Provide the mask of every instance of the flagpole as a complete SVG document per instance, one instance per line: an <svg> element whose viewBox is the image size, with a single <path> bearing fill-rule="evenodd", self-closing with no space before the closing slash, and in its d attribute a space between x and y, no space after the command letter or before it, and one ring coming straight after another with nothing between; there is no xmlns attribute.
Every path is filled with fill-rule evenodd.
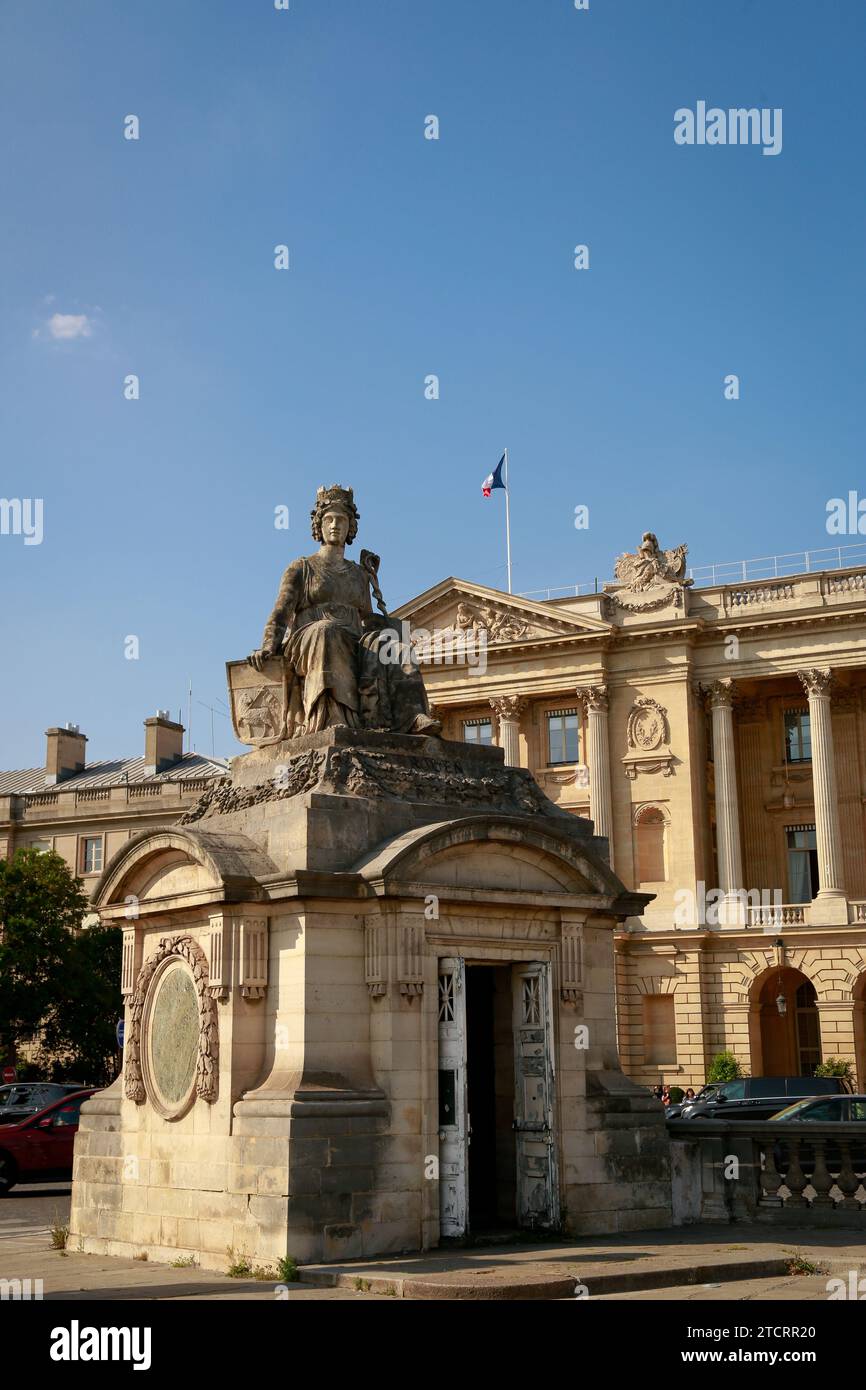
<svg viewBox="0 0 866 1390"><path fill-rule="evenodd" d="M504 450L505 468L506 516L507 571L508 593L512 594L511 542L510 544L510 520L508 476L508 453L507 448Z"/></svg>

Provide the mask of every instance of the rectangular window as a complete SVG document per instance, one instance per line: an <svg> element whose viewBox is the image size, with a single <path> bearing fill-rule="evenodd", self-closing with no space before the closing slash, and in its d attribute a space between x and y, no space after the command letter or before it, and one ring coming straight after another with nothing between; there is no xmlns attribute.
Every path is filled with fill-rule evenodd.
<svg viewBox="0 0 866 1390"><path fill-rule="evenodd" d="M470 720L463 722L463 741L489 746L493 746L493 731L492 720Z"/></svg>
<svg viewBox="0 0 866 1390"><path fill-rule="evenodd" d="M551 710L547 715L548 747L548 764L575 763L579 761L579 726L577 710Z"/></svg>
<svg viewBox="0 0 866 1390"><path fill-rule="evenodd" d="M811 762L811 741L810 716L807 709L787 709L784 714L785 744L785 760L789 763Z"/></svg>
<svg viewBox="0 0 866 1390"><path fill-rule="evenodd" d="M101 872L103 855L102 842L102 836L84 837L82 844L82 872L87 873Z"/></svg>
<svg viewBox="0 0 866 1390"><path fill-rule="evenodd" d="M675 1009L673 995L645 995L642 1000L645 1061L649 1064L666 1065L677 1064Z"/></svg>
<svg viewBox="0 0 866 1390"><path fill-rule="evenodd" d="M819 887L818 860L815 826L811 825L785 827L788 867L789 900L792 904L810 902L817 894Z"/></svg>
<svg viewBox="0 0 866 1390"><path fill-rule="evenodd" d="M41 853L45 853L51 851L52 847L52 840L48 839L39 839L31 842L27 847L36 850Z"/></svg>

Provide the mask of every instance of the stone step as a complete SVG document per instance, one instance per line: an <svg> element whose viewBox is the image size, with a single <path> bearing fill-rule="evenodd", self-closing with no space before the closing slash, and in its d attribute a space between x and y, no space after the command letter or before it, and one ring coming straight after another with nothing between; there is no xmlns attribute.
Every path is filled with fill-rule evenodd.
<svg viewBox="0 0 866 1390"><path fill-rule="evenodd" d="M505 1262L480 1268L420 1272L416 1274L391 1273L371 1265L330 1267L325 1265L305 1266L299 1272L301 1281L328 1288L345 1288L364 1293L420 1300L557 1300L666 1289L789 1276L790 1256L718 1259L704 1264L671 1261L653 1269L636 1267L634 1262L608 1262L603 1269L582 1267L575 1260L568 1270L529 1264L517 1268Z"/></svg>

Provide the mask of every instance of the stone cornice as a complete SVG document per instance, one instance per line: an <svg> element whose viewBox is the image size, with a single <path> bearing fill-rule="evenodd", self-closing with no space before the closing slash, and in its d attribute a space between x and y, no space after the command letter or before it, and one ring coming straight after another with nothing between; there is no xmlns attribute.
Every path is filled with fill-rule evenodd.
<svg viewBox="0 0 866 1390"><path fill-rule="evenodd" d="M819 608L806 613L801 612L793 614L740 620L729 615L720 616L714 620L707 621L701 626L703 643L722 640L727 633L744 632L771 632L786 628L797 628L818 627L825 625L839 625L842 621L862 625L864 620L864 609Z"/></svg>

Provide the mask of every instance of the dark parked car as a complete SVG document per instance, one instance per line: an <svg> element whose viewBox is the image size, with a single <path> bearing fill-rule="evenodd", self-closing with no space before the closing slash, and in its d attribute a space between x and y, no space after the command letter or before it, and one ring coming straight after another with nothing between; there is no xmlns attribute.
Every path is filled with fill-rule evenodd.
<svg viewBox="0 0 866 1390"><path fill-rule="evenodd" d="M799 1156L801 1170L810 1178L814 1170L814 1150L809 1141L808 1125L838 1122L860 1123L864 1125L863 1138L857 1137L851 1147L851 1160L855 1173L862 1174L866 1169L866 1095L835 1095L801 1100L787 1107L772 1118L776 1121L803 1128ZM841 1149L832 1139L827 1139L825 1151L825 1162L831 1174L837 1175L842 1165ZM788 1166L789 1146L781 1140L774 1147L776 1165L782 1172Z"/></svg>
<svg viewBox="0 0 866 1390"><path fill-rule="evenodd" d="M797 1122L813 1122L824 1123L836 1121L866 1123L866 1095L843 1095L839 1095L802 1099L788 1106L773 1117L774 1121Z"/></svg>
<svg viewBox="0 0 866 1390"><path fill-rule="evenodd" d="M777 1077L744 1077L704 1089L692 1104L682 1106L681 1119L694 1119L767 1120L799 1098L849 1094L850 1084L841 1077Z"/></svg>
<svg viewBox="0 0 866 1390"><path fill-rule="evenodd" d="M82 1083L69 1083L29 1082L8 1084L0 1086L0 1125L14 1124L42 1110L54 1101L83 1089Z"/></svg>
<svg viewBox="0 0 866 1390"><path fill-rule="evenodd" d="M55 1101L41 1112L16 1124L6 1126L0 1133L0 1197L4 1196L18 1182L62 1181L71 1178L74 1139L79 1123L80 1109L83 1102L96 1092L91 1088L73 1093Z"/></svg>

